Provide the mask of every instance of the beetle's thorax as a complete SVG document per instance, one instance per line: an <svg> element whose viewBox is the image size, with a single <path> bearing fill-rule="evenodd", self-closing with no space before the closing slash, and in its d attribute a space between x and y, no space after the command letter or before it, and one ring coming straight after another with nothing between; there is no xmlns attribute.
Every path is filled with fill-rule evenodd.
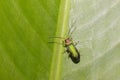
<svg viewBox="0 0 120 80"><path fill-rule="evenodd" d="M69 45L73 42L68 38L66 39L65 40L65 45Z"/></svg>

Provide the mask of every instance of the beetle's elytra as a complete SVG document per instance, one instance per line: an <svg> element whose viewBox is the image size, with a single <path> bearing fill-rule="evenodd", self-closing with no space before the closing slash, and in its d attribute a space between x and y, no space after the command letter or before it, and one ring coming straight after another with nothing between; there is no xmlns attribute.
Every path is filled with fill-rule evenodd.
<svg viewBox="0 0 120 80"><path fill-rule="evenodd" d="M64 45L66 49L66 51L69 55L69 56L73 62L77 64L78 63L80 62L80 54L76 47L75 46L75 45L72 40L73 39L68 38L64 40L65 45Z"/></svg>

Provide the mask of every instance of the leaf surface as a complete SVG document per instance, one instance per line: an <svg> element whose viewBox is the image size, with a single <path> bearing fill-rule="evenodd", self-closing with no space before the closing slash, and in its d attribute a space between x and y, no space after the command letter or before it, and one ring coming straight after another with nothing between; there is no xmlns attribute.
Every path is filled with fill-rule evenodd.
<svg viewBox="0 0 120 80"><path fill-rule="evenodd" d="M73 32L72 36L74 40L75 41L79 41L79 44L75 47L77 47L81 54L81 62L78 64L74 64L71 60L67 58L67 55L64 55L63 59L62 80L119 80L120 78L119 73L120 75L120 36L119 38L120 30L120 6L120 0L97 0L72 0L72 4L70 16L70 20L69 22L71 26L76 19L76 23L74 25L77 29Z"/></svg>
<svg viewBox="0 0 120 80"><path fill-rule="evenodd" d="M49 79L50 71L50 67L52 59L53 47L53 45L48 44L49 40L51 40L47 37L54 36L55 36L57 22L58 18L58 14L60 1L58 0L0 0L0 80L47 80Z"/></svg>

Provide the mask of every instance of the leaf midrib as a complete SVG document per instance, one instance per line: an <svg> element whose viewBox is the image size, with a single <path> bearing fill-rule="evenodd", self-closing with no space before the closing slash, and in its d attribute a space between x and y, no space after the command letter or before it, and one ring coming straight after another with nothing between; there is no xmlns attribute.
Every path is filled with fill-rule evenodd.
<svg viewBox="0 0 120 80"><path fill-rule="evenodd" d="M70 0L61 0L59 10L58 17L58 21L56 31L56 36L61 37L65 37L65 36L67 29L68 18L69 14L70 4ZM61 45L55 44L54 45L54 50L53 54L51 67L49 80L60 80L61 75L62 61L62 54L61 54L63 51L63 47ZM61 40L57 40L59 39L55 40L55 42L61 42Z"/></svg>

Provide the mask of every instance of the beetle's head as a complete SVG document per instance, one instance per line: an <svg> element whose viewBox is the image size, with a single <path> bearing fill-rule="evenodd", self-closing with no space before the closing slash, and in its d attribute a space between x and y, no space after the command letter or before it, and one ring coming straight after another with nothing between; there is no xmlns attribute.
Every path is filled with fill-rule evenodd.
<svg viewBox="0 0 120 80"><path fill-rule="evenodd" d="M71 44L71 40L72 39L68 38L66 39L65 40L65 44L67 45Z"/></svg>

